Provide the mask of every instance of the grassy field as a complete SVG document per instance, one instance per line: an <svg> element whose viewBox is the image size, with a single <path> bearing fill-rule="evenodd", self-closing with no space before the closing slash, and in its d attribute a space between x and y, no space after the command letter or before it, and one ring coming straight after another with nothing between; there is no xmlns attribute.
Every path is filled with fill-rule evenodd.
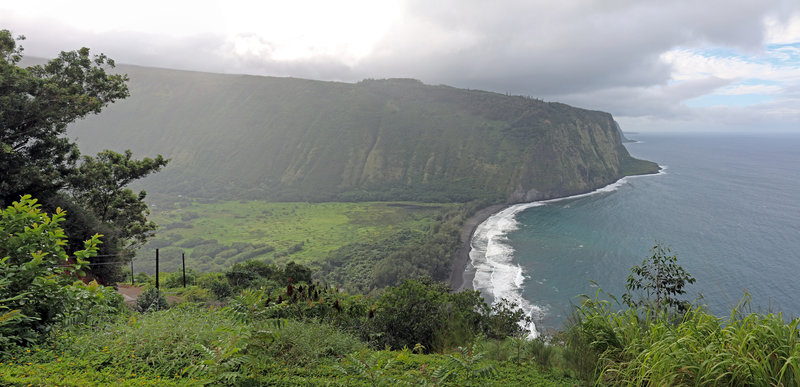
<svg viewBox="0 0 800 387"><path fill-rule="evenodd" d="M154 211L151 218L161 226L155 238L137 253L134 271L153 272L154 249L160 247L161 271L176 270L180 264L180 253L186 253L187 267L199 271L223 270L236 262L252 258L269 259L276 263L284 263L292 260L299 263L313 263L326 257L328 253L349 243L383 238L402 230L426 230L441 209L451 205L401 202L331 203L298 203L251 201L226 201L211 203L189 202L170 210Z"/></svg>

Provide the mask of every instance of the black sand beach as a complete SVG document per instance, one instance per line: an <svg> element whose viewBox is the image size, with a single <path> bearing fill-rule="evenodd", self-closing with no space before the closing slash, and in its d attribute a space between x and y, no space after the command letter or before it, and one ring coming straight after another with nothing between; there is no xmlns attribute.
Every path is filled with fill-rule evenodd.
<svg viewBox="0 0 800 387"><path fill-rule="evenodd" d="M472 278L465 278L466 274L465 271L470 258L469 255L471 248L471 241L475 230L478 226L492 215L500 211L509 205L505 204L498 204L480 210L467 220L462 228L460 239L460 245L455 257L451 274L450 281L451 288L455 291L459 291L465 289L472 289Z"/></svg>

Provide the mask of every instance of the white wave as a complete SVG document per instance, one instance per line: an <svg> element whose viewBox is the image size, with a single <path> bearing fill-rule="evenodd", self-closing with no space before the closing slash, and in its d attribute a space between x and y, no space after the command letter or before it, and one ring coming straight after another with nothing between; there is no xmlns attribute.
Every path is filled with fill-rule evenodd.
<svg viewBox="0 0 800 387"><path fill-rule="evenodd" d="M582 198L600 193L609 193L617 190L631 179L639 176L630 176L622 178L611 184L588 193L559 198L512 205L493 215L488 218L476 228L471 241L470 260L470 270L474 270L473 289L480 291L485 296L490 296L493 304L505 299L515 303L526 312L532 321L526 328L530 331L529 339L535 338L539 335L534 322L540 320L547 310L543 307L535 305L522 297L523 285L526 277L523 269L514 259L514 249L509 245L507 235L511 231L518 229L519 224L516 219L517 214L527 209L565 200ZM657 175L665 173L666 167L662 166Z"/></svg>

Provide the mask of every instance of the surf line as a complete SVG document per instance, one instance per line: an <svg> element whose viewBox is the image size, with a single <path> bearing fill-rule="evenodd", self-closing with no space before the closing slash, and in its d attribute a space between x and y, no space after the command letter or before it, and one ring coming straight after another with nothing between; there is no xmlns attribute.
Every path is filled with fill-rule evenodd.
<svg viewBox="0 0 800 387"><path fill-rule="evenodd" d="M472 288L481 292L484 297L488 297L493 305L504 299L517 304L531 320L530 324L524 327L529 333L528 339L534 339L540 335L536 328L535 322L541 319L547 311L542 307L534 304L522 297L523 286L526 279L524 269L514 260L514 249L510 246L507 235L520 227L515 215L527 209L565 200L577 199L603 193L609 193L617 190L632 178L646 176L655 176L665 174L667 166L659 166L660 170L657 174L646 175L626 176L608 185L587 193L552 199L516 204L506 208L492 215L476 227L470 243L469 262L467 266L467 271L473 271Z"/></svg>

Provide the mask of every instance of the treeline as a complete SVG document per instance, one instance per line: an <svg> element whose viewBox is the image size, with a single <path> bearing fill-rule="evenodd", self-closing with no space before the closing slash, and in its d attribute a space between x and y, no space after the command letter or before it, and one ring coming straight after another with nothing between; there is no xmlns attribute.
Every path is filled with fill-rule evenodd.
<svg viewBox="0 0 800 387"><path fill-rule="evenodd" d="M389 237L371 242L360 242L347 245L331 253L320 266L320 278L350 291L360 293L370 293L386 287L398 285L407 279L427 276L437 281L446 281L450 276L453 260L460 243L460 234L465 221L479 209L487 205L487 201L475 201L463 205L442 210L427 232L417 232L409 230L399 232Z"/></svg>
<svg viewBox="0 0 800 387"><path fill-rule="evenodd" d="M200 199L233 200L241 199L246 200L261 200L283 202L297 201L299 197L304 201L313 203L334 201L339 202L403 201L410 201L430 203L463 203L476 200L483 200L500 201L505 199L503 194L487 190L471 179L466 178L456 182L433 182L408 186L390 184L376 185L359 189L338 190L328 187L324 189L309 189L309 187L294 187L277 184L260 187L252 187L232 192L229 187L184 181L173 188L175 192L192 192L192 197Z"/></svg>

